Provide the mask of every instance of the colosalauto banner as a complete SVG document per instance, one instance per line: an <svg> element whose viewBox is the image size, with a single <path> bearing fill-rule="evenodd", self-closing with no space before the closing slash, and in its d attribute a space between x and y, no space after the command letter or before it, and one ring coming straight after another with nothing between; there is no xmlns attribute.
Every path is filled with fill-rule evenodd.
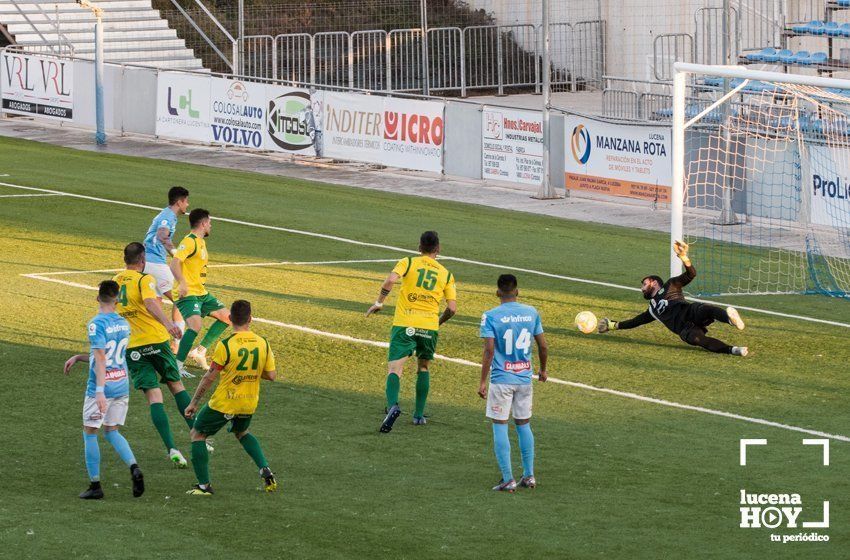
<svg viewBox="0 0 850 560"><path fill-rule="evenodd" d="M313 156L317 155L316 146L317 132L312 100L309 91L273 85L266 85L266 117L264 125L265 149Z"/></svg>
<svg viewBox="0 0 850 560"><path fill-rule="evenodd" d="M404 168L437 172L442 171L442 154L444 134L443 103L345 93L325 92L322 113L323 156L375 163Z"/></svg>
<svg viewBox="0 0 850 560"><path fill-rule="evenodd" d="M565 172L566 188L665 202L669 201L672 182L671 133L670 127L618 125L587 118L567 115L565 119Z"/></svg>
<svg viewBox="0 0 850 560"><path fill-rule="evenodd" d="M850 223L850 150L844 147L808 146L811 178L810 201L810 217L811 223L832 227L847 228Z"/></svg>
<svg viewBox="0 0 850 560"><path fill-rule="evenodd" d="M43 116L63 120L71 120L73 116L74 99L73 94L73 61L4 51L2 57L2 65L0 69L2 84L2 110L9 113Z"/></svg>
<svg viewBox="0 0 850 560"><path fill-rule="evenodd" d="M212 143L241 146L258 149L263 148L264 140L263 128L265 123L266 109L266 85L262 84L222 78L210 78L210 98L209 113L211 118L208 137L204 140Z"/></svg>
<svg viewBox="0 0 850 560"><path fill-rule="evenodd" d="M165 137L206 142L212 142L212 133L210 109L211 105L211 77L175 72L161 72L158 77L157 86L156 135Z"/></svg>
<svg viewBox="0 0 850 560"><path fill-rule="evenodd" d="M488 179L495 179L537 185L541 184L543 169L542 161L543 149L542 114L537 112L498 108L484 107L482 114L482 123L483 143L482 160L483 178Z"/></svg>

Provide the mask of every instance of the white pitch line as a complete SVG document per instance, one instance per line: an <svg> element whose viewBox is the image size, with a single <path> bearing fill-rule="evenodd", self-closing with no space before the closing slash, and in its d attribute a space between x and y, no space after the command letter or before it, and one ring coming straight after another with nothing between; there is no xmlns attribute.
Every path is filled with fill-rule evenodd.
<svg viewBox="0 0 850 560"><path fill-rule="evenodd" d="M42 197L65 196L67 195L56 193L45 193L41 194L18 194L4 195L0 195L0 198L19 198Z"/></svg>
<svg viewBox="0 0 850 560"><path fill-rule="evenodd" d="M549 377L547 382L553 383L645 402L682 410L701 413L812 435L850 443L850 437L837 434L833 434L772 421L693 405L689 405L628 392ZM253 321L323 337L358 344L382 348L389 348L389 343L364 339L274 320L254 317ZM37 274L24 274L25 277L90 290L97 290L96 287L53 278L46 278ZM480 363L464 359L435 354L435 358L445 361L471 367L480 368Z"/></svg>
<svg viewBox="0 0 850 560"><path fill-rule="evenodd" d="M244 221L215 216L216 221L318 238L366 247L370 247L418 255L417 251L389 245L367 242L326 234ZM456 257L443 256L441 259L504 270L509 270L569 281L638 292L639 288L612 283L562 275L507 265L496 264ZM56 190L31 187L1 182L0 185L12 188L51 193L81 199L159 211L161 208L153 206L102 198ZM846 323L799 315L785 313L745 306L736 306L737 309L779 317L793 319L846 328L850 328L850 323ZM725 306L729 304L710 300L692 298L692 301L715 304Z"/></svg>
<svg viewBox="0 0 850 560"><path fill-rule="evenodd" d="M398 259L362 259L360 260L342 260L320 261L287 261L244 263L233 263L208 265L209 268L255 267L266 267L287 265L288 266L328 265L341 264L381 263L396 262ZM36 276L46 276L69 275L101 273L116 273L125 269L106 269L84 270L62 271L52 271L21 274L21 276L29 277Z"/></svg>

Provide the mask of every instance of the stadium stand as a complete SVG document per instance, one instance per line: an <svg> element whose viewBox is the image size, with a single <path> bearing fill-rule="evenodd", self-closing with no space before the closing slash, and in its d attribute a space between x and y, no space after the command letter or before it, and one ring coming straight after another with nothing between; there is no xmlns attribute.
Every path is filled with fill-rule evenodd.
<svg viewBox="0 0 850 560"><path fill-rule="evenodd" d="M141 65L172 69L204 70L202 62L160 15L159 11L153 9L150 0L101 0L97 3L104 11L104 55L107 62ZM94 58L94 33L95 19L91 11L76 4L74 0L56 0L23 2L15 0L0 0L0 26L7 41L35 51L68 53L84 58Z"/></svg>

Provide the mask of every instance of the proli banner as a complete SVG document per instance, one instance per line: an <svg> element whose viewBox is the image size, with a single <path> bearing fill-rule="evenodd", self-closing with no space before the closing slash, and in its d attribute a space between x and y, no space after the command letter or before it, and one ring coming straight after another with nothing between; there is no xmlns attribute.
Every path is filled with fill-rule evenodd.
<svg viewBox="0 0 850 560"><path fill-rule="evenodd" d="M811 223L832 227L847 228L850 224L850 149L843 147L808 146L811 178L810 203L810 217Z"/></svg>
<svg viewBox="0 0 850 560"><path fill-rule="evenodd" d="M442 171L442 154L444 135L444 103L344 93L325 92L322 112L323 156L357 161L370 162L410 169L438 172Z"/></svg>
<svg viewBox="0 0 850 560"><path fill-rule="evenodd" d="M212 142L210 106L212 77L173 72L160 72L157 81L156 135L166 137L204 142Z"/></svg>
<svg viewBox="0 0 850 560"><path fill-rule="evenodd" d="M210 122L209 135L205 141L216 143L262 149L264 142L263 128L265 123L266 86L262 84L222 78L211 78L210 89Z"/></svg>
<svg viewBox="0 0 850 560"><path fill-rule="evenodd" d="M671 135L669 127L621 125L615 125L587 118L567 115L565 119L565 179L567 188L669 203L672 180Z"/></svg>
<svg viewBox="0 0 850 560"><path fill-rule="evenodd" d="M73 62L69 60L3 51L1 72L2 88L2 110L9 113L35 115L70 121L73 117Z"/></svg>
<svg viewBox="0 0 850 560"><path fill-rule="evenodd" d="M484 107L482 114L482 125L483 141L482 162L483 178L488 179L495 179L530 184L541 185L543 170L542 160L543 150L542 114L537 112L488 107Z"/></svg>
<svg viewBox="0 0 850 560"><path fill-rule="evenodd" d="M267 85L266 92L265 149L313 156L317 155L315 146L317 135L317 130L310 93L306 90L296 89L279 86Z"/></svg>

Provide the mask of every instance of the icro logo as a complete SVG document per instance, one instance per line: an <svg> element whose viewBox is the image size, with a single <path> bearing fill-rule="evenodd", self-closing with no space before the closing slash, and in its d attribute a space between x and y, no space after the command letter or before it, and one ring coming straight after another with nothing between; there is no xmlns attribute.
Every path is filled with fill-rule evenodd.
<svg viewBox="0 0 850 560"><path fill-rule="evenodd" d="M580 124L574 128L571 138L571 147L573 156L576 161L581 164L586 164L590 157L591 149L590 134L584 125Z"/></svg>

